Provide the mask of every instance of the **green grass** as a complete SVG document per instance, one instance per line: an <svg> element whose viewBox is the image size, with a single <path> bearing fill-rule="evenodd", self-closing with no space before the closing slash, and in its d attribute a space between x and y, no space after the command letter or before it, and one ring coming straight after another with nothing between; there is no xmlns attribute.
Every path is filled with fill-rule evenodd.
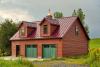
<svg viewBox="0 0 100 67"><path fill-rule="evenodd" d="M100 48L100 38L95 38L97 39L91 39L89 42L89 46L90 50L92 48Z"/></svg>
<svg viewBox="0 0 100 67"><path fill-rule="evenodd" d="M17 60L6 60L0 59L0 67L33 67L33 66L32 62L24 60L19 59Z"/></svg>

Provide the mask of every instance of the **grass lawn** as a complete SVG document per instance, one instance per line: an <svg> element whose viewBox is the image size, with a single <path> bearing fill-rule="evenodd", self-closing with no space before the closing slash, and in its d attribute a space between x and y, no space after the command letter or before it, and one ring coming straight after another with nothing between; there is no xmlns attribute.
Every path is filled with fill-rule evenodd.
<svg viewBox="0 0 100 67"><path fill-rule="evenodd" d="M6 60L0 59L0 67L33 67L33 66L32 62L23 60Z"/></svg>
<svg viewBox="0 0 100 67"><path fill-rule="evenodd" d="M89 48L100 48L100 38L95 38L97 39L91 39L89 42Z"/></svg>

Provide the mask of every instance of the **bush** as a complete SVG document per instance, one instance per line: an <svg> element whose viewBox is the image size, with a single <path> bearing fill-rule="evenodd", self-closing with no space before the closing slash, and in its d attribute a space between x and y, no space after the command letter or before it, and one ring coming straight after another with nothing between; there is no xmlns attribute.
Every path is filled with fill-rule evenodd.
<svg viewBox="0 0 100 67"><path fill-rule="evenodd" d="M86 60L86 63L91 65L91 67L99 67L100 63L100 48L92 48L94 49L90 49L89 52L89 56Z"/></svg>

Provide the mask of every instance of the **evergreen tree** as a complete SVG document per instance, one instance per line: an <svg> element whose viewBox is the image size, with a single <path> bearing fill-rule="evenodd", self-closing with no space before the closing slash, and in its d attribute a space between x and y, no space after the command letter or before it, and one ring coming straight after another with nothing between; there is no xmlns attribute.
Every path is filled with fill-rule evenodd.
<svg viewBox="0 0 100 67"><path fill-rule="evenodd" d="M78 16L84 27L87 33L89 33L89 28L87 24L86 24L84 20L85 20L85 15L81 8L77 9L79 10L74 10L72 14L72 16Z"/></svg>
<svg viewBox="0 0 100 67"><path fill-rule="evenodd" d="M77 14L76 15L76 10L74 10L72 14L72 16L76 16Z"/></svg>

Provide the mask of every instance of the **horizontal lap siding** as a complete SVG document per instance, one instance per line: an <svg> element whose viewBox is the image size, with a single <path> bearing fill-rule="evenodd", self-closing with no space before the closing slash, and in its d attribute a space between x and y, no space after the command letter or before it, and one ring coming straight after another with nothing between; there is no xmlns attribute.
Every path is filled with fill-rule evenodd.
<svg viewBox="0 0 100 67"><path fill-rule="evenodd" d="M81 23L77 23L80 21L76 20L75 22L68 31L65 35L63 39L63 56L77 55L84 54L88 52L88 41L87 37L86 37L84 32L80 24ZM75 26L78 26L79 28L79 34L77 37L75 34Z"/></svg>
<svg viewBox="0 0 100 67"><path fill-rule="evenodd" d="M83 45L81 44L80 45L82 45L82 46L79 46L79 45L73 45L73 44L65 44L65 46L63 46L63 54L64 54L64 56L69 56L69 55L78 55L78 54L84 54L87 53L87 47L86 44L83 44ZM70 45L70 46L67 46ZM78 43L79 44L79 43Z"/></svg>
<svg viewBox="0 0 100 67"><path fill-rule="evenodd" d="M48 21L44 21L44 22L40 27L40 33L39 31L40 35L41 36L50 36L50 31L51 33L50 27L50 23ZM46 34L43 33L44 25L47 25L48 27L48 33Z"/></svg>

